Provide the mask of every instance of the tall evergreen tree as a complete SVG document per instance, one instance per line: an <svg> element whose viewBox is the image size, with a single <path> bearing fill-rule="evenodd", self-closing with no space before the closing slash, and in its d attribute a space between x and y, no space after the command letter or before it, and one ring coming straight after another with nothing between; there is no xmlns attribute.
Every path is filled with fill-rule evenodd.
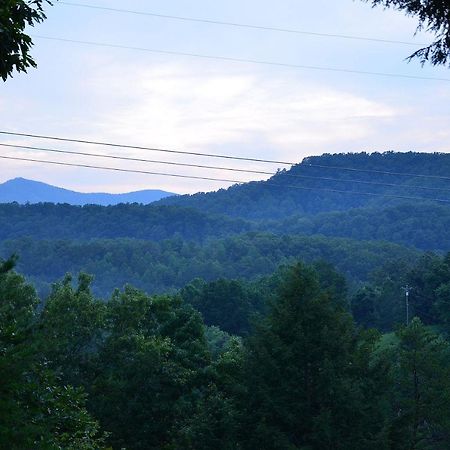
<svg viewBox="0 0 450 450"><path fill-rule="evenodd" d="M277 299L273 304L267 318L260 323L253 338L249 342L247 353L247 374L249 427L252 431L245 445L250 449L361 449L375 448L379 424L370 423L363 380L359 371L357 334L351 318L328 294L321 291L316 273L302 265L297 265L290 272ZM370 356L368 351L363 358Z"/></svg>
<svg viewBox="0 0 450 450"><path fill-rule="evenodd" d="M450 448L450 345L441 337L433 333L423 325L419 319L415 318L408 327L401 329L397 334L399 341L392 367L394 386L392 395L394 408L389 438L392 450L438 450Z"/></svg>

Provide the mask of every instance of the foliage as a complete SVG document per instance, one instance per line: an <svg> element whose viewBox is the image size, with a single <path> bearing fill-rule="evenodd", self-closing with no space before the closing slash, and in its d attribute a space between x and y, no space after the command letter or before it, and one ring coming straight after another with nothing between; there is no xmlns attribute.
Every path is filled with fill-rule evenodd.
<svg viewBox="0 0 450 450"><path fill-rule="evenodd" d="M99 428L98 423L90 416L85 407L86 398L82 389L73 387L61 382L56 373L49 368L50 361L46 358L36 339L38 314L36 308L38 300L33 288L25 282L23 278L11 271L12 261L0 264L0 378L2 382L0 386L0 448L18 450L26 448L56 450L62 448L70 450L80 449L91 450L100 448L102 441L98 436Z"/></svg>
<svg viewBox="0 0 450 450"><path fill-rule="evenodd" d="M293 165L291 169L280 171L268 180L237 185L214 192L164 198L155 204L174 205L194 208L209 213L224 214L234 217L255 220L269 219L278 220L294 215L302 216L334 211L344 211L354 208L373 208L382 209L408 202L417 205L421 203L436 205L435 199L450 201L449 191L445 179L433 178L426 179L394 175L387 172L440 176L447 177L450 170L450 155L443 153L430 154L413 152L401 153L392 152L376 153L326 154L304 158L300 164ZM352 194L333 192L328 190L348 191ZM376 171L376 181L374 185L374 174L370 171ZM429 190L420 187L433 188Z"/></svg>
<svg viewBox="0 0 450 450"><path fill-rule="evenodd" d="M33 44L31 37L25 33L26 26L32 26L43 21L46 17L43 9L46 4L51 5L52 3L48 0L2 0L0 7L0 76L5 82L8 77L12 77L14 70L18 72L26 72L29 67L36 68L36 63L29 52Z"/></svg>
<svg viewBox="0 0 450 450"><path fill-rule="evenodd" d="M224 236L241 233L252 229L251 224L243 220L229 218L221 215L209 214L189 208L169 206L159 206L132 204L122 204L114 206L102 206L96 205L76 206L65 204L57 204L47 203L32 205L20 205L16 203L0 204L0 240L22 237L31 237L37 239L74 239L78 240L124 238L133 238L159 241L171 238L180 238L200 242L210 237L218 238Z"/></svg>
<svg viewBox="0 0 450 450"><path fill-rule="evenodd" d="M107 304L95 298L90 289L92 277L82 273L75 284L69 275L57 284L41 306L33 289L12 270L14 259L0 265L0 449L96 449L100 448L222 450L278 449L435 450L448 447L450 432L450 347L443 337L435 335L417 319L396 333L382 336L377 331L356 329L349 312L345 281L327 264L283 266L273 275L251 282L224 279L209 283L197 279L177 295L148 295L130 286L114 292ZM410 272L436 290L436 301L446 296L446 258L435 258L432 268L421 262ZM214 327L206 327L198 313L183 298L202 310L204 316L234 327L247 337L241 339ZM373 293L362 291L372 308L388 290L382 286ZM364 301L359 309L351 306L365 321ZM379 283L385 276L382 271L374 275L373 283ZM250 311L254 327L247 326ZM401 274L389 282L400 283Z"/></svg>
<svg viewBox="0 0 450 450"><path fill-rule="evenodd" d="M393 8L405 12L407 15L417 17L419 21L417 32L425 29L434 33L437 39L432 44L413 53L408 59L419 58L423 64L429 62L434 65L450 65L450 6L447 0L363 0L370 2L375 6L380 5L389 8Z"/></svg>
<svg viewBox="0 0 450 450"><path fill-rule="evenodd" d="M356 356L358 352L357 335L351 319L320 287L316 274L310 269L299 264L291 269L279 296L273 304L267 318L262 321L248 345L247 370L249 426L252 431L244 448L275 449L320 449L324 448L347 449L359 449L376 448L376 436L383 423L373 423L374 416L369 418L363 382L357 369Z"/></svg>
<svg viewBox="0 0 450 450"><path fill-rule="evenodd" d="M361 240L384 240L414 247L426 251L447 251L450 247L450 207L442 205L402 203L404 204L383 208L357 208L345 211L323 213L312 216L295 215L281 221L270 221L261 225L266 230L278 234L292 234L321 235L333 237L343 237Z"/></svg>
<svg viewBox="0 0 450 450"><path fill-rule="evenodd" d="M332 237L343 237L360 240L383 240L415 247L425 251L433 250L446 251L450 246L450 207L443 205L402 203L394 206L351 209L347 211L337 211L310 215L289 213L289 217L278 220L268 220L253 222L246 220L208 213L178 206L124 205L106 207L90 205L85 207L66 205L42 204L34 205L0 204L0 241L19 238L80 240L126 238L160 241L170 239L180 239L202 243L209 240L241 234L251 231L270 232L279 235L289 234L314 235L322 235Z"/></svg>
<svg viewBox="0 0 450 450"><path fill-rule="evenodd" d="M390 426L389 437L392 447L399 450L414 449L435 450L450 447L450 427L450 345L440 337L430 332L416 317L408 327L401 329L397 334L399 341L395 353L395 361L392 367L392 376L394 383L392 391L394 409L392 422Z"/></svg>
<svg viewBox="0 0 450 450"><path fill-rule="evenodd" d="M249 233L243 235L209 241L202 244L175 239L158 242L125 239L81 241L41 241L26 239L4 242L0 249L0 254L10 254L14 252L20 254L19 269L38 284L41 294L46 292L45 286L69 272L75 273L83 271L93 274L95 278L92 288L94 293L107 297L115 287L129 283L148 292L163 292L180 288L196 278L212 281L222 278L234 279L238 278L250 280L260 276L271 275L281 264L290 264L298 260L309 263L319 260L324 260L332 264L352 282L363 282L368 280L371 273L390 261L407 260L414 262L419 256L418 252L398 245L381 242L369 242L338 238L298 236L278 236L267 233Z"/></svg>

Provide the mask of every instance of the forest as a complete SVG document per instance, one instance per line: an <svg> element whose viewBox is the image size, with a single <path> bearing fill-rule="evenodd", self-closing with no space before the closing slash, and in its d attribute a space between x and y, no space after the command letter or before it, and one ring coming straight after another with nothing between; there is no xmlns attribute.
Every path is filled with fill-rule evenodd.
<svg viewBox="0 0 450 450"><path fill-rule="evenodd" d="M2 94L2 177L20 170L66 181L73 177L83 191L95 186L115 191L120 179L130 186L143 176L172 178L175 193L183 178L235 185L215 191L165 197L168 192L148 190L126 194L81 194L20 178L5 183L5 203L0 203L0 450L450 450L450 156L448 152L448 74L400 68L399 58L424 65L450 67L450 0L363 0L355 4L394 11L385 22L335 2L281 5L258 2L213 5L201 1L183 13L182 2L173 2L166 11L125 9L120 1L95 5L51 0L1 0L0 5L0 78L9 85ZM336 149L354 149L358 145L387 145L442 150L447 153L379 152L342 153L303 157L332 145ZM217 173L249 175L266 180L242 183L213 177ZM144 151L164 153L169 161L144 159ZM83 171L123 175L123 178L89 177ZM26 203L43 198L57 202L62 198L72 204ZM199 164L197 158L215 158L217 166ZM110 150L105 154L91 153L87 145ZM39 65L41 74L21 76ZM31 28L49 20L42 33ZM163 164L170 173L152 171Z"/></svg>
<svg viewBox="0 0 450 450"><path fill-rule="evenodd" d="M445 337L449 330L450 286L450 256L421 260L410 272L397 274L421 287L411 298L413 313L408 325L402 324L401 307L393 291L401 280L381 278L349 297L344 279L329 265L308 266L300 263L285 267L255 284L234 280L194 281L175 294L151 295L130 286L115 291L106 303L91 293L91 276L81 273L76 282L69 275L55 284L43 305L32 286L14 271L14 259L4 261L0 267L0 375L2 380L0 402L0 442L3 449L212 449L430 449L442 449L450 447L450 345Z"/></svg>
<svg viewBox="0 0 450 450"><path fill-rule="evenodd" d="M329 155L309 158L265 182L250 183L215 192L169 198L149 205L125 204L114 206L51 204L0 204L0 450L107 449L341 450L440 450L450 448L450 204L444 176L449 167L449 156L390 153ZM319 179L333 178L331 189L355 190L355 194L294 189L288 186L319 187L325 182L304 178L312 174ZM387 161L391 169L416 174L434 174L432 178L393 178L382 173ZM358 166L359 172L330 170Z"/></svg>

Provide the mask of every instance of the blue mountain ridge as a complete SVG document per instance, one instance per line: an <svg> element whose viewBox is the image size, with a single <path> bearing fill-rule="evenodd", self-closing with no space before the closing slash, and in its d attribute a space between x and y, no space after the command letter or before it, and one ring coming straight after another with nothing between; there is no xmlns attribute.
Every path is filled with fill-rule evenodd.
<svg viewBox="0 0 450 450"><path fill-rule="evenodd" d="M20 204L33 203L65 203L73 205L78 205L95 204L104 206L125 203L135 203L148 204L169 196L178 195L173 193L159 190L144 190L126 193L117 194L105 193L82 193L50 185L42 182L20 178L16 178L0 184L0 203L7 203L16 202Z"/></svg>

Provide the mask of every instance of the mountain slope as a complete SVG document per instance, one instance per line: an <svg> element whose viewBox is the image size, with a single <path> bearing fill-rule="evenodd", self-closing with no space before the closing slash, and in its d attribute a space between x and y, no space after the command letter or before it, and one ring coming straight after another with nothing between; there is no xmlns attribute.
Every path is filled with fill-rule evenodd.
<svg viewBox="0 0 450 450"><path fill-rule="evenodd" d="M0 240L22 237L31 237L35 239L69 239L86 240L100 238L104 239L123 238L132 238L154 240L160 240L178 236L184 239L200 241L208 237L216 238L252 230L254 225L242 219L210 214L190 208L184 208L177 206L126 204L110 206L91 205L77 206L62 204L43 203L32 205L20 205L14 204L0 204Z"/></svg>
<svg viewBox="0 0 450 450"><path fill-rule="evenodd" d="M81 193L57 187L40 182L29 180L22 178L15 178L0 185L0 203L5 203L16 202L21 204L28 203L39 203L43 202L60 203L65 203L75 205L95 204L102 205L113 205L121 203L140 203L147 204L175 194L158 190L146 190L120 194L98 193Z"/></svg>
<svg viewBox="0 0 450 450"><path fill-rule="evenodd" d="M64 276L68 272L75 274L82 270L95 275L94 288L98 294L106 296L116 287L129 283L148 292L161 292L182 287L193 279L199 277L209 281L223 277L248 279L273 273L281 264L289 264L299 260L309 262L324 260L335 265L338 270L354 282L366 281L372 272L391 262L404 261L413 263L421 253L416 250L395 244L375 241L369 242L350 239L313 236L276 236L272 234L252 232L240 235L198 243L174 239L157 242L131 239L95 240L85 241L20 239L0 242L0 256L7 257L14 253L19 255L18 270L32 279L44 292L46 284Z"/></svg>
<svg viewBox="0 0 450 450"><path fill-rule="evenodd" d="M351 238L361 240L383 240L415 247L421 250L450 251L450 207L436 204L418 203L401 203L403 204L383 207L356 208L345 211L335 211L312 215L294 215L281 220L250 221L179 206L125 204L107 207L96 205L77 206L57 204L20 205L16 204L0 204L0 240L30 237L37 239L74 239L79 240L123 238L142 239L157 241L178 237L182 239L201 242L207 239L215 239L251 231L266 231L279 235L287 234L318 235Z"/></svg>
<svg viewBox="0 0 450 450"><path fill-rule="evenodd" d="M450 154L434 153L387 153L329 154L306 158L300 163L287 170L279 172L267 181L255 182L235 186L215 192L173 197L161 200L160 204L167 204L193 207L205 211L251 219L280 219L297 214L315 214L323 212L340 211L364 207L384 207L388 205L395 205L409 201L431 201L436 204L435 199L445 200L442 204L450 206ZM399 175L399 173L410 174L418 174L422 176Z"/></svg>
<svg viewBox="0 0 450 450"><path fill-rule="evenodd" d="M280 234L294 234L319 235L350 238L361 240L383 240L415 247L422 250L448 252L450 248L450 207L436 204L421 204L406 203L382 208L357 208L346 211L338 211L323 213L312 216L295 215L280 221L268 221L260 224L260 229Z"/></svg>

